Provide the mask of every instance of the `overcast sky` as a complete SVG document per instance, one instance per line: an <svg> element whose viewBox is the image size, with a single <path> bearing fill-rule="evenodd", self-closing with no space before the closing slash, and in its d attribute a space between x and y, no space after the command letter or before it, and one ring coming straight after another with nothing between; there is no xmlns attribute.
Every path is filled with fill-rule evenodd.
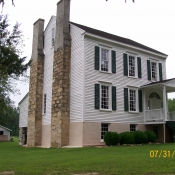
<svg viewBox="0 0 175 175"><path fill-rule="evenodd" d="M145 45L167 54L168 58L166 63L167 67L167 78L175 78L175 11L175 0L135 0L135 4L131 0L127 0L126 4L124 0L108 0L108 2L105 0L71 0L71 8L70 21L85 25L100 30L127 38L131 39ZM15 4L15 8L11 4L11 0L4 0L7 1L5 5L2 14L8 14L10 23L13 24L17 21L22 24L20 29L23 31L25 43L24 56L27 56L29 60L31 56L32 47L33 27L33 23L39 18L45 19L45 28L49 20L52 15L56 15L56 5L59 0L14 0ZM14 101L15 99L16 105L28 91L28 84L18 84L18 87L21 91L21 95L11 96ZM174 98L175 96L174 94L168 97Z"/></svg>

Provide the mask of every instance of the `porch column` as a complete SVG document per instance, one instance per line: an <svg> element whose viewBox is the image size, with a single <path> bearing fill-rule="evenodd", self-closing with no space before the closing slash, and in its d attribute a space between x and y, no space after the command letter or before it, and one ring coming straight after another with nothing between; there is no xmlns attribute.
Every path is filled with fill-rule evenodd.
<svg viewBox="0 0 175 175"><path fill-rule="evenodd" d="M166 86L163 86L163 101L164 115L164 121L168 120L167 119L167 97L166 90Z"/></svg>
<svg viewBox="0 0 175 175"><path fill-rule="evenodd" d="M166 134L165 131L166 133L165 127L165 123L163 124L164 136L164 144L165 142L165 138Z"/></svg>

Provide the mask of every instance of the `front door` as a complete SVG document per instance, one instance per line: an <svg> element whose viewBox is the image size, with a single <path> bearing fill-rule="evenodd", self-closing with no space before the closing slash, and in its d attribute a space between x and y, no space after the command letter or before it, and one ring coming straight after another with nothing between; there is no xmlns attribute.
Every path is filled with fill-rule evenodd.
<svg viewBox="0 0 175 175"><path fill-rule="evenodd" d="M151 102L151 107L152 111L154 109L160 109L161 107L161 101L158 99L152 99L150 100Z"/></svg>

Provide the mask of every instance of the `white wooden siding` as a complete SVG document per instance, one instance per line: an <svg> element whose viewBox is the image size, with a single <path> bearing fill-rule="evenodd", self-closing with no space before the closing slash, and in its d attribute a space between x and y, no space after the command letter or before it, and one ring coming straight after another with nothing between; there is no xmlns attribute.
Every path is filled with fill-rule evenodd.
<svg viewBox="0 0 175 175"><path fill-rule="evenodd" d="M71 47L71 58L70 81L70 121L73 122L83 121L83 95L84 97L83 91L84 87L83 78L84 76L83 71L84 63L83 65L84 59L84 35L81 35L85 32L84 31L71 24L70 27L71 30L70 31L72 40Z"/></svg>
<svg viewBox="0 0 175 175"><path fill-rule="evenodd" d="M54 51L54 47L52 47L52 29L56 27L56 17L52 16L52 17L44 33L44 51L45 55L44 62L44 75L43 92L43 101L44 99L44 94L46 94L46 112L42 117L42 125L46 125L51 124L51 112L52 94L52 85L53 67L53 61ZM42 113L44 112L42 108Z"/></svg>
<svg viewBox="0 0 175 175"><path fill-rule="evenodd" d="M150 83L150 81L148 81L147 74L147 60L153 56L149 56L144 53L137 52L134 50L126 49L116 45L111 45L108 43L91 39L86 37L85 40L85 96L85 122L105 122L109 123L113 122L120 123L143 123L144 121L144 113L137 113L132 114L124 111L124 88L128 86L141 87L139 86L144 85ZM100 111L95 109L94 106L94 87L95 83L97 83L100 81L104 81L112 83L112 85L117 87L116 88L117 109L116 111L108 112ZM100 72L96 70L94 70L94 47L100 45L104 45L109 46L112 50L116 51L116 74L112 74ZM123 69L123 53L127 53L125 52L129 52L137 54L137 57L141 57L142 77L141 79L124 76ZM165 70L165 61L158 58L162 64L163 72L163 79L167 78L166 77L164 70Z"/></svg>
<svg viewBox="0 0 175 175"><path fill-rule="evenodd" d="M27 127L28 125L28 99L29 101L28 96L27 94L26 97L25 96L23 100L19 105L20 109L19 120L19 127Z"/></svg>

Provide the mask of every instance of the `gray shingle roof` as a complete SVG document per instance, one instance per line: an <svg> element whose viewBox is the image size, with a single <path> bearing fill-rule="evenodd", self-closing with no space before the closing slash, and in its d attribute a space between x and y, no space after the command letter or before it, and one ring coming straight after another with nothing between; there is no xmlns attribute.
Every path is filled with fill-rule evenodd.
<svg viewBox="0 0 175 175"><path fill-rule="evenodd" d="M168 56L167 55L163 53L151 48L141 44L132 40L125 38L115 35L107 33L106 32L95 29L82 25L72 22L69 22L72 24L84 30L89 33L103 37L109 39L126 44L140 48L145 50L150 51L154 53L160 54L164 56Z"/></svg>

